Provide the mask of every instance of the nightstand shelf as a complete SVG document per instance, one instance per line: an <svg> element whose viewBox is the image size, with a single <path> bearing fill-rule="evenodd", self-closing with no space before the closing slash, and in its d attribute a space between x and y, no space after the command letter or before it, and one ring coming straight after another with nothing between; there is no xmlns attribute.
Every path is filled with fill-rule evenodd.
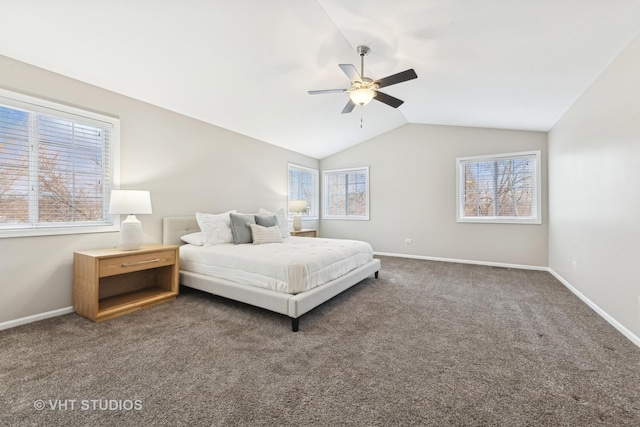
<svg viewBox="0 0 640 427"><path fill-rule="evenodd" d="M78 252L74 252L74 283L73 298L74 308L78 314L97 322L109 319L174 299L178 294L178 279L179 269L178 246L162 245L144 245L140 250L126 251L115 249L106 249Z"/></svg>
<svg viewBox="0 0 640 427"><path fill-rule="evenodd" d="M109 314L126 310L133 307L140 308L156 304L176 297L175 293L156 287L133 291L105 298L99 299L99 317L109 317Z"/></svg>

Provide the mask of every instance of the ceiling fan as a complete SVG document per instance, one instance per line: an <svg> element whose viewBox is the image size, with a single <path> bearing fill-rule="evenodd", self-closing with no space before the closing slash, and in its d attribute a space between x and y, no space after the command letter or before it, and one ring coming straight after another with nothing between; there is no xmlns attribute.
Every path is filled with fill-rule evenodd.
<svg viewBox="0 0 640 427"><path fill-rule="evenodd" d="M370 52L370 48L366 46L358 46L357 51L361 58L361 71L359 74L356 67L350 64L339 64L339 66L351 81L351 87L343 89L316 90L307 92L312 95L319 94L348 92L350 97L348 102L342 111L342 114L350 113L354 109L355 105L365 105L374 99L397 109L404 101L379 91L378 89L417 78L417 75L413 69L409 69L405 71L376 80L375 81L364 76L364 57Z"/></svg>

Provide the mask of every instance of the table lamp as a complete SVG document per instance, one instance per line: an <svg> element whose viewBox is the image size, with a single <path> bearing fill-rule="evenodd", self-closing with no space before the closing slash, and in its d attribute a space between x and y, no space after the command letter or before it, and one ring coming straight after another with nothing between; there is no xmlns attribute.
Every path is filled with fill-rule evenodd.
<svg viewBox="0 0 640 427"><path fill-rule="evenodd" d="M302 218L301 213L307 211L307 206L305 200L293 200L289 202L289 211L294 213L293 229L296 231L300 231L302 228Z"/></svg>
<svg viewBox="0 0 640 427"><path fill-rule="evenodd" d="M136 218L135 214L152 214L152 209L149 191L131 190L112 190L110 201L109 214L120 215L127 214L127 218L121 223L119 243L119 248L123 250L132 250L139 249L143 242L143 238L141 222Z"/></svg>

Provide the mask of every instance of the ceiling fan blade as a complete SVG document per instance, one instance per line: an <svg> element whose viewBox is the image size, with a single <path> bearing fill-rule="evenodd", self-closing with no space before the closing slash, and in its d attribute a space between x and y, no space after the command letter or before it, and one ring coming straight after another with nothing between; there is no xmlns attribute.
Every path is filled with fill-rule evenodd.
<svg viewBox="0 0 640 427"><path fill-rule="evenodd" d="M355 67L351 64L339 64L339 66L347 76L350 80L350 82L357 81L362 81L362 78Z"/></svg>
<svg viewBox="0 0 640 427"><path fill-rule="evenodd" d="M394 108L397 108L404 103L404 101L379 91L376 91L376 95L375 95L374 99L386 104Z"/></svg>
<svg viewBox="0 0 640 427"><path fill-rule="evenodd" d="M327 90L316 90L308 91L308 94L313 95L318 94L337 93L342 93L346 91L348 89L331 89Z"/></svg>
<svg viewBox="0 0 640 427"><path fill-rule="evenodd" d="M352 112L352 111L356 105L350 98L348 102L345 106L341 113L342 114L346 114Z"/></svg>
<svg viewBox="0 0 640 427"><path fill-rule="evenodd" d="M392 75L386 77L375 81L379 88L380 88L396 84L417 78L417 75L413 69L409 69L399 73Z"/></svg>

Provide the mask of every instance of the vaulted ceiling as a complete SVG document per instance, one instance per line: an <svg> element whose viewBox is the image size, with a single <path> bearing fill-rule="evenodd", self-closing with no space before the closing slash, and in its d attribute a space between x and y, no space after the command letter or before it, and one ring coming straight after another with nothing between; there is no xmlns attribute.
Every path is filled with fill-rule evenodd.
<svg viewBox="0 0 640 427"><path fill-rule="evenodd" d="M146 0L0 0L0 54L192 117L282 147L320 159L407 123L418 123L547 131L640 31L640 0L296 0L192 0L170 1ZM383 89L385 93L406 101L396 110L375 100L349 114L340 114L349 97L346 93L310 96L307 90L347 88L350 81L337 65L346 62L360 67L356 46L367 45L372 50L365 60L365 74L375 80L413 67L419 78Z"/></svg>

